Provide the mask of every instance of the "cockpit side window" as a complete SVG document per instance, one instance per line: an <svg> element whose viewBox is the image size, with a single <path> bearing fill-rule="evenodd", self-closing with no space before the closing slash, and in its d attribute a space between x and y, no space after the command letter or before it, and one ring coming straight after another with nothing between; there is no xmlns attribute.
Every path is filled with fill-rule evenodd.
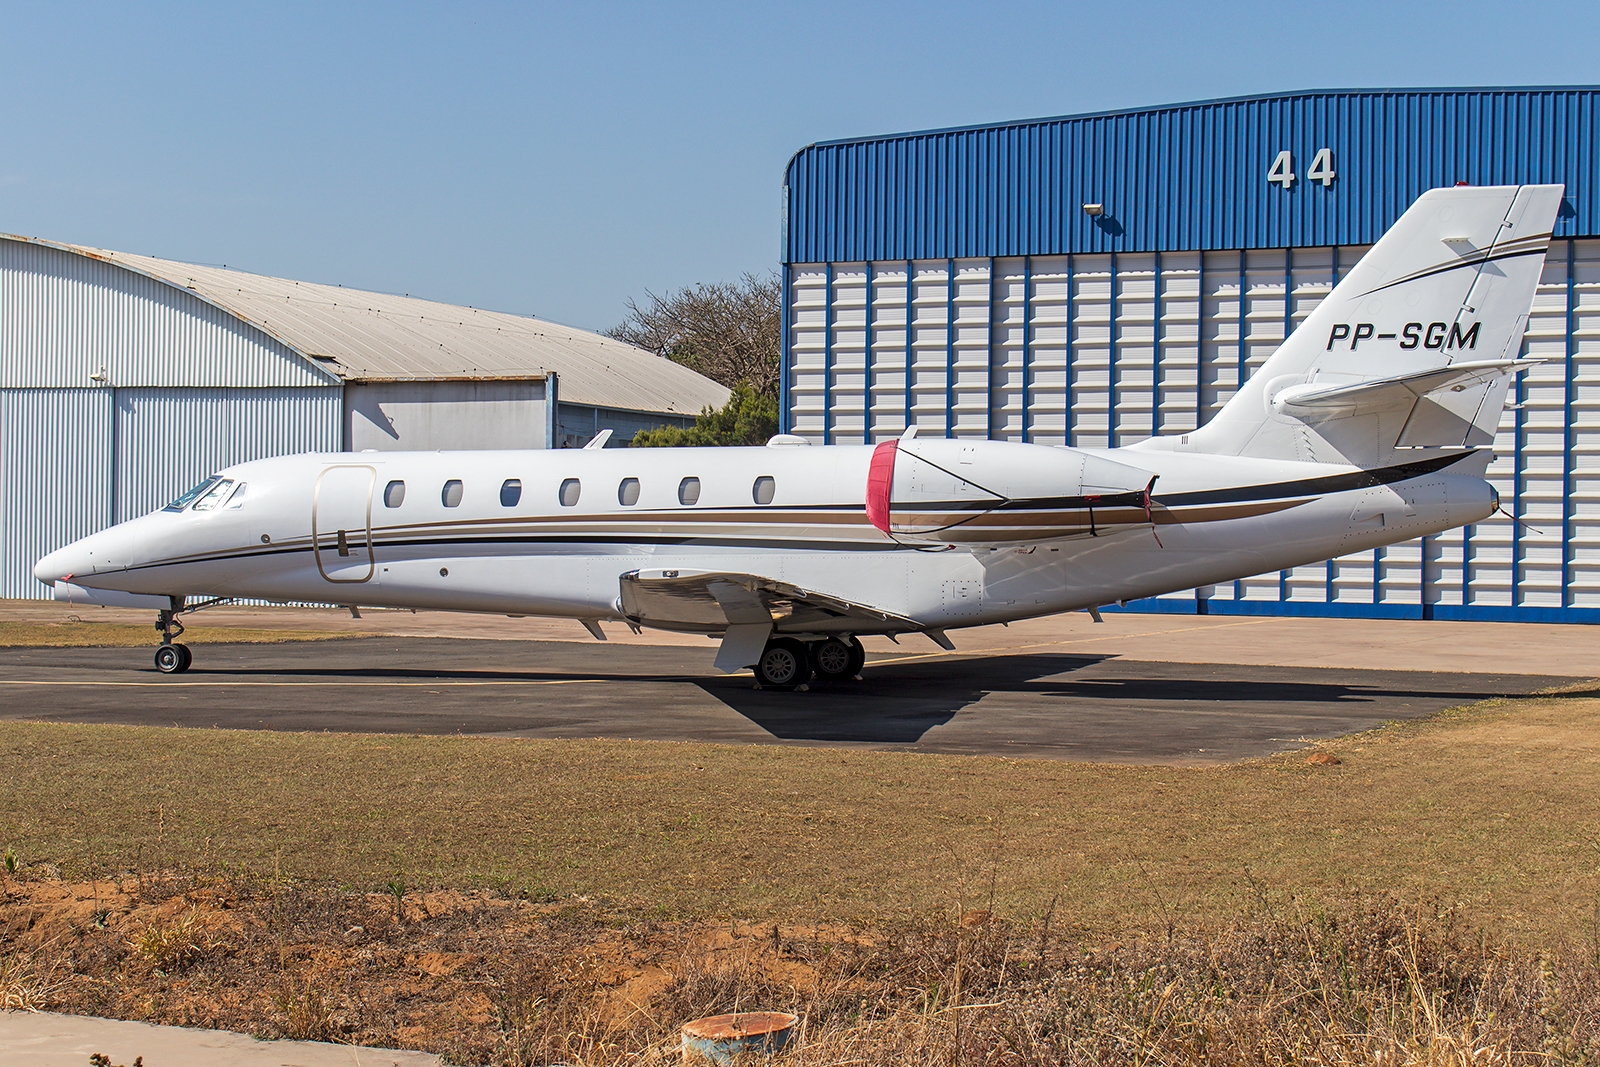
<svg viewBox="0 0 1600 1067"><path fill-rule="evenodd" d="M240 482L228 498L224 506L227 510L235 510L241 508L245 502L248 483L244 482Z"/></svg>
<svg viewBox="0 0 1600 1067"><path fill-rule="evenodd" d="M200 483L181 495L166 506L163 510L175 512L182 511L208 490L219 480L217 476L213 475L208 477Z"/></svg>
<svg viewBox="0 0 1600 1067"><path fill-rule="evenodd" d="M191 510L195 512L204 512L214 510L222 504L229 494L235 483L230 479L219 479L195 501Z"/></svg>

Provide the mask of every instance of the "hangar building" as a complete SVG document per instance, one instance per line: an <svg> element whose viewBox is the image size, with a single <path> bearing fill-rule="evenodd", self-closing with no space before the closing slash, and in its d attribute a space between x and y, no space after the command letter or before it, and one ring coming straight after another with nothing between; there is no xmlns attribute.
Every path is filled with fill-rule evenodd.
<svg viewBox="0 0 1600 1067"><path fill-rule="evenodd" d="M0 597L48 597L30 571L44 553L109 525L156 509L215 469L251 459L306 451L571 447L610 427L618 445L646 426L689 424L704 407L725 404L727 389L677 364L600 335L520 316L10 236L0 236Z"/></svg>
<svg viewBox="0 0 1600 1067"><path fill-rule="evenodd" d="M1293 570L1133 603L1134 611L1600 622L1600 88L1313 91L830 142L799 150L785 176L783 397L785 429L818 442L878 442L916 424L920 433L1103 448L1190 430L1207 420L1419 194L1453 184L1563 183L1567 189L1523 351L1547 361L1522 375L1501 424L1490 473L1509 513L1473 527Z"/></svg>

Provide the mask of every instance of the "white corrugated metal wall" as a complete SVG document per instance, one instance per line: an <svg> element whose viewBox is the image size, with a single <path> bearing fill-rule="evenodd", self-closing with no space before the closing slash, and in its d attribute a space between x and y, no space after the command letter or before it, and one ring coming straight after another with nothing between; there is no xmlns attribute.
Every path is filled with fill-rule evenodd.
<svg viewBox="0 0 1600 1067"><path fill-rule="evenodd" d="M47 597L49 591L31 577L32 562L57 546L161 505L217 467L270 455L341 448L342 385L273 338L187 292L102 261L23 241L0 238L0 597Z"/></svg>
<svg viewBox="0 0 1600 1067"><path fill-rule="evenodd" d="M342 406L340 389L116 389L116 522L156 510L217 469L253 459L312 451L337 452L341 448Z"/></svg>
<svg viewBox="0 0 1600 1067"><path fill-rule="evenodd" d="M100 374L112 385L195 387L314 387L337 383L277 340L186 291L101 260L15 239L0 239L0 387L87 387Z"/></svg>
<svg viewBox="0 0 1600 1067"><path fill-rule="evenodd" d="M32 577L33 562L63 544L97 531L110 523L112 484L112 395L105 389L0 389L0 597L43 597L49 592Z"/></svg>
<svg viewBox="0 0 1600 1067"><path fill-rule="evenodd" d="M790 430L822 444L884 440L915 424L921 433L1100 447L1129 444L1155 433L1182 433L1209 419L1366 251L1360 247L1194 253L1090 254L1045 257L799 265L789 267ZM1497 617L1496 609L1600 609L1600 240L1553 241L1527 335L1526 354L1549 360L1522 376L1517 405L1504 414L1490 476L1522 526L1500 516L1460 531L1200 591L1200 599L1220 610ZM1194 610L1195 592L1163 598L1174 609Z"/></svg>

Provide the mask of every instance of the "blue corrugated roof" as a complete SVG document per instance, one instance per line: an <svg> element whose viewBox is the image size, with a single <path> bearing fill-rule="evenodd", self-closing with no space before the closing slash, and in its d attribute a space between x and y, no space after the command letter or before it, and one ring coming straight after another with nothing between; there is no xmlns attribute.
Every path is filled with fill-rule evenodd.
<svg viewBox="0 0 1600 1067"><path fill-rule="evenodd" d="M1600 234L1596 103L1600 87L1528 88L1337 90L1271 95L829 142L806 147L791 160L787 173L786 263L1058 254L1067 252L1229 249L1371 243L1423 190L1451 184L1563 183L1568 199L1556 231L1562 237ZM1289 150L1297 178L1288 190L1266 180L1275 157ZM1306 178L1314 157L1330 148L1335 179L1329 187ZM1084 203L1103 203L1106 214L1095 220L1081 210Z"/></svg>

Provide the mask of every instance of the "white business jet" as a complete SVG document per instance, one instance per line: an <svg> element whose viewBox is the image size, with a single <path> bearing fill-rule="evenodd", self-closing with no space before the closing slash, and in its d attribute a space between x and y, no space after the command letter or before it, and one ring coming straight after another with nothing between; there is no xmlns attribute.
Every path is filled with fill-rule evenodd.
<svg viewBox="0 0 1600 1067"><path fill-rule="evenodd" d="M39 560L34 574L69 602L156 608L159 671L183 672L191 661L177 616L225 598L571 617L603 641L602 620L721 637L716 666L730 672L751 666L760 684L781 688L857 677L864 659L857 635L922 633L950 649L945 630L1084 609L1285 569L1469 524L1494 514L1499 500L1484 474L1510 380L1533 361L1516 358L1563 188L1559 186L1437 188L1424 194L1209 423L1190 433L1104 450L905 435L873 446L816 446L782 435L761 447L586 450L307 454L248 462L217 472L161 510L82 539Z"/></svg>

